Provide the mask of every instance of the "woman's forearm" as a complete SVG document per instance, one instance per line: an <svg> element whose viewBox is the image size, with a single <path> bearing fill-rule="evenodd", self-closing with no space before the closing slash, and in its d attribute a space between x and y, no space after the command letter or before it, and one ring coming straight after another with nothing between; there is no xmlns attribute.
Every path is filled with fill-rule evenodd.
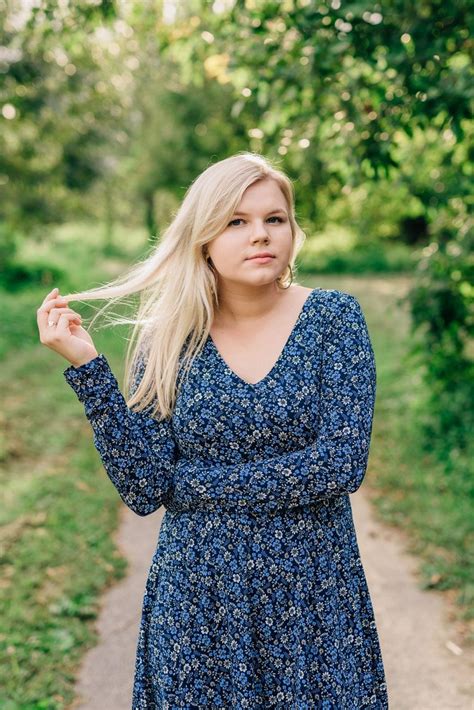
<svg viewBox="0 0 474 710"><path fill-rule="evenodd" d="M94 443L107 473L126 505L139 515L148 515L165 503L170 493L176 456L176 446L168 420L159 421L143 412L135 412L128 408L114 375L105 356L100 354L95 358L77 368L70 366L64 372L64 376L84 406L86 416L90 423L93 431Z"/></svg>

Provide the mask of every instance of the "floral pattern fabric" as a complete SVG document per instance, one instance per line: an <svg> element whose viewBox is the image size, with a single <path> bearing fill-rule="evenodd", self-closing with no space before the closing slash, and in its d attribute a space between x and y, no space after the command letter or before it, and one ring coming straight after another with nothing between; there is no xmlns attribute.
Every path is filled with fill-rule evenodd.
<svg viewBox="0 0 474 710"><path fill-rule="evenodd" d="M388 709L387 687L374 613L359 551L349 496L361 486L367 468L376 391L375 359L363 312L356 297L341 291L316 288L309 293L287 342L271 371L255 384L244 381L227 365L209 335L187 378L181 379L173 416L160 422L147 410L139 413L128 408L104 354L79 367L69 366L63 374L83 404L93 432L94 442L106 471L125 503L140 516L166 506L146 585L137 650L132 710L169 710L191 708L355 710L361 708ZM143 371L143 360L133 381L136 388Z"/></svg>

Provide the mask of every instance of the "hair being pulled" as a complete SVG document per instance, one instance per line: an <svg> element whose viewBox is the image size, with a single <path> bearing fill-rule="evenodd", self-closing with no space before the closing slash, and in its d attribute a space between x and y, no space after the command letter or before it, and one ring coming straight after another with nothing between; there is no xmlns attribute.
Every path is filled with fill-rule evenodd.
<svg viewBox="0 0 474 710"><path fill-rule="evenodd" d="M148 256L135 264L115 280L93 289L65 295L69 300L84 301L103 299L109 301L95 313L90 325L111 305L135 293L140 294L140 301L135 318L113 316L108 323L132 325L132 330L127 349L125 365L125 388L128 394L127 405L139 411L146 409L158 419L170 417L173 411L179 382L188 373L193 359L204 345L209 334L218 300L216 275L205 258L206 245L223 232L248 187L259 180L272 179L276 181L286 200L292 234L292 249L288 268L291 275L295 268L295 259L306 237L295 218L293 185L289 178L266 158L256 153L243 151L208 166L190 185L175 215ZM288 276L284 272L277 280L279 287L285 287Z"/></svg>

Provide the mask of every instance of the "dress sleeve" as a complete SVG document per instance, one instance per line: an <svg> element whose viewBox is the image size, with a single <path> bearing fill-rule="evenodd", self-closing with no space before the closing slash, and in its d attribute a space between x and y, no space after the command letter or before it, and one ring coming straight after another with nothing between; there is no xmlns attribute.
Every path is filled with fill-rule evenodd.
<svg viewBox="0 0 474 710"><path fill-rule="evenodd" d="M83 404L86 416L92 426L94 443L107 474L126 505L138 515L143 516L154 512L166 501L171 489L173 470L177 455L177 448L171 430L170 419L158 420L150 415L151 406L140 412L134 411L128 407L108 362L102 353L79 367L69 366L63 373L65 378ZM136 391L144 370L145 364L142 356L138 361L132 384L132 392Z"/></svg>
<svg viewBox="0 0 474 710"><path fill-rule="evenodd" d="M332 497L355 492L361 484L367 469L376 391L376 374L375 359L365 319L358 301L354 296L346 294L343 304L333 314L324 339L321 369L320 410L315 440L306 447L266 459L230 465L207 465L202 461L181 459L175 470L176 477L173 498L170 507L175 510L200 509L224 509L248 508L258 511L271 511L310 504Z"/></svg>

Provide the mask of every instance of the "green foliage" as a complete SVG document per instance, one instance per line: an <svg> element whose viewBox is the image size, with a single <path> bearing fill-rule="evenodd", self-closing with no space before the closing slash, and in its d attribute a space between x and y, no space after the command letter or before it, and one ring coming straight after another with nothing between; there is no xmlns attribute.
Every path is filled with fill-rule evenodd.
<svg viewBox="0 0 474 710"><path fill-rule="evenodd" d="M414 330L418 335L412 349L414 360L421 365L427 387L427 398L420 406L420 415L424 423L427 445L431 446L434 440L445 458L459 447L465 448L470 442L474 428L474 412L472 406L474 394L474 233L472 217L467 214L465 203L455 199L439 214L434 230L438 239L425 248L418 266L417 282L409 294Z"/></svg>
<svg viewBox="0 0 474 710"><path fill-rule="evenodd" d="M16 232L6 224L0 222L0 279L6 273L14 259L17 249L18 249L19 237L18 233Z"/></svg>
<svg viewBox="0 0 474 710"><path fill-rule="evenodd" d="M470 116L469 28L472 10L469 2L409 6L401 0L393 0L377 12L361 2L323 4L256 0L252 3L236 2L227 10L216 12L205 2L199 3L199 26L213 35L207 44L189 28L197 26L197 19L192 11L177 24L183 29L179 34L174 27L162 29L162 44L176 57L185 46L187 60L193 67L193 77L199 83L203 65L207 64L221 83L231 81L239 93L246 89L241 110L251 120L257 117L263 136L259 144L265 147L275 145L275 138L280 137L280 155L299 152L297 140L307 138L313 146L311 161L318 161L326 176L337 173L342 178L355 171L371 178L391 174L391 168L401 166L396 151L399 133L411 135L417 124L424 129L441 117L460 140L464 134L463 120ZM320 158L331 150L331 164L325 164Z"/></svg>
<svg viewBox="0 0 474 710"><path fill-rule="evenodd" d="M1 82L0 87L0 287L16 296L5 315L0 351L5 354L15 338L26 344L34 340L34 314L21 318L28 290L73 290L104 276L95 267L106 255L110 275L160 233L176 209L187 186L209 163L246 148L272 157L294 179L298 219L309 236L299 261L299 273L384 273L415 270L416 281L407 298L413 326L411 367L422 374L424 388L413 406L425 444L447 474L463 476L463 462L473 424L473 270L472 201L473 155L471 2L411 3L395 0L373 7L356 0L326 4L299 0L239 0L227 4L197 0L181 3L48 2L41 0L25 8L21 17L7 4L0 5ZM71 220L103 222L103 229L71 226ZM64 238L53 237L49 226L63 222Z"/></svg>
<svg viewBox="0 0 474 710"><path fill-rule="evenodd" d="M385 246L379 243L372 244L358 244L348 251L338 251L331 249L326 252L322 251L315 253L313 251L303 252L298 260L298 272L304 274L326 273L331 274L376 274L406 272L412 271L414 261L413 252L402 244L397 244Z"/></svg>
<svg viewBox="0 0 474 710"><path fill-rule="evenodd" d="M122 118L128 107L123 91L126 81L115 58L100 43L101 32L113 33L115 42L123 42L122 62L130 55L118 29L109 23L115 17L115 3L107 0L91 3L86 2L68 3L40 1L24 8L24 13L15 13L8 3L0 8L0 43L3 48L0 66L3 78L0 87L0 102L3 112L0 136L0 183L3 193L0 209L0 220L24 230L33 228L38 224L57 223L82 211L74 193L87 191L99 177L105 178L109 170L103 147L110 141L123 142ZM111 76L116 72L114 81L105 81L105 71ZM109 22L106 30L100 22Z"/></svg>
<svg viewBox="0 0 474 710"><path fill-rule="evenodd" d="M231 120L223 121L223 115L231 112L232 96L209 78L201 89L195 86L182 87L177 83L178 67L168 61L150 73L150 67L145 66L137 79L137 94L141 95L143 117L134 133L131 153L136 167L130 178L130 185L143 206L144 221L151 236L156 236L166 224L158 222L158 196L160 191L167 192L175 198L176 203L180 202L187 187L199 173L207 167L210 154L222 155L226 152L244 148L245 144L238 138L238 123ZM165 220L172 217L170 213Z"/></svg>
<svg viewBox="0 0 474 710"><path fill-rule="evenodd" d="M0 223L0 287L10 292L17 291L33 285L46 285L54 281L58 281L63 275L62 271L51 263L49 259L44 260L41 257L28 261L22 257L22 248L25 242L21 238L19 233L6 223Z"/></svg>
<svg viewBox="0 0 474 710"><path fill-rule="evenodd" d="M426 428L427 442L436 433L445 432L449 441L465 439L463 420L466 406L472 399L472 362L459 346L472 337L472 295L466 283L472 283L469 250L456 235L446 239L445 231L464 232L460 225L461 205L472 204L472 162L468 157L473 133L472 110L473 104L470 29L473 17L471 2L408 5L401 0L393 0L375 11L359 1L327 4L310 2L257 0L235 3L217 13L202 1L199 21L191 13L176 23L182 31L163 29L162 44L174 58L184 45L192 78L202 86L202 65L220 82L234 85L238 112L257 150L284 156L286 169L297 177L303 204L300 216L321 230L338 192L349 196L366 182L393 183L400 192L403 186L418 202L415 215L443 255L443 244L449 244L457 264L446 264L445 271L436 260L423 260L418 271L420 282L411 293L415 329L420 327L427 336L419 351L433 405L429 410L433 425ZM372 263L378 271L387 267L383 256L375 246L367 250L367 230L363 229L364 218L359 219L363 245L350 261ZM348 260L337 253L329 258L323 268L344 271ZM399 217L400 230L406 229L408 215L403 205ZM197 24L205 28L209 42L190 29ZM368 226L376 224L376 212L369 209ZM451 282L459 279L460 289Z"/></svg>

